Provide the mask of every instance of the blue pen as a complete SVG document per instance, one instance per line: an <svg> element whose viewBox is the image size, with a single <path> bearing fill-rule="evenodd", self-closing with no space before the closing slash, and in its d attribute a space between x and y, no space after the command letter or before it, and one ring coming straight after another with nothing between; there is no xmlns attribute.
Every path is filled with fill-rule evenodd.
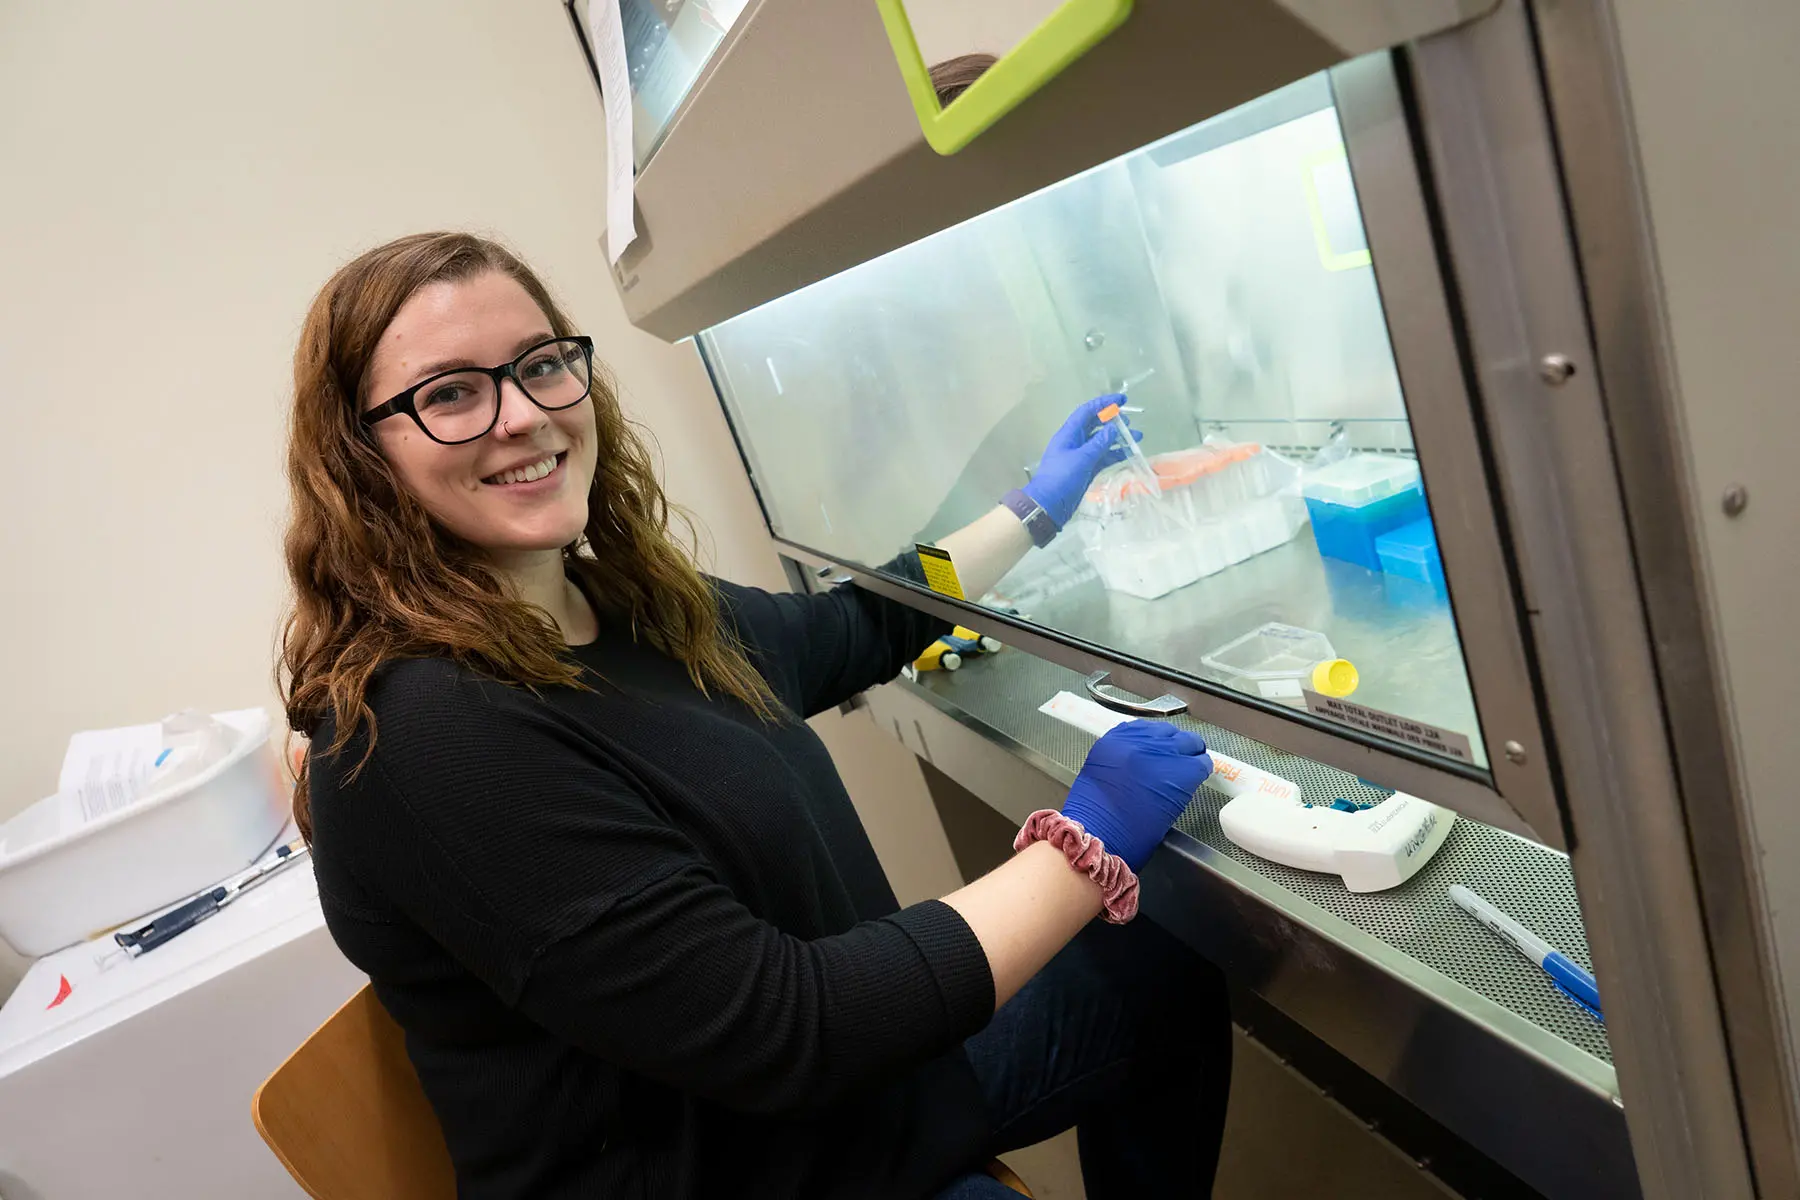
<svg viewBox="0 0 1800 1200"><path fill-rule="evenodd" d="M1603 1020L1596 982L1592 975L1506 914L1462 885L1452 885L1449 889L1450 898L1460 907L1512 945L1543 969L1557 989L1581 1006L1597 1019Z"/></svg>

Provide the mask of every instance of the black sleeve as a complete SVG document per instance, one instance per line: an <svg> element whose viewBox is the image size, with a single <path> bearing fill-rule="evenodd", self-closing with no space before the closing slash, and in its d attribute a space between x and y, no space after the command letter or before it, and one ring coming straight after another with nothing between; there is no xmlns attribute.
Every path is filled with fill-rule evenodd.
<svg viewBox="0 0 1800 1200"><path fill-rule="evenodd" d="M866 689L891 680L952 627L950 623L847 583L818 594L774 593L717 581L726 612L760 670L784 702L807 718L839 704ZM879 568L882 572L922 584L925 579L916 553L908 553Z"/></svg>
<svg viewBox="0 0 1800 1200"><path fill-rule="evenodd" d="M745 908L681 832L662 818L623 762L607 762L558 711L501 685L416 671L383 681L376 748L356 782L339 785L338 812L356 814L358 856L399 909L508 1003L541 1027L625 1069L741 1110L772 1113L807 1108L943 1054L984 1025L993 1011L993 982L983 949L959 914L936 900L811 941L785 934ZM345 748L347 762L360 757L361 735Z"/></svg>

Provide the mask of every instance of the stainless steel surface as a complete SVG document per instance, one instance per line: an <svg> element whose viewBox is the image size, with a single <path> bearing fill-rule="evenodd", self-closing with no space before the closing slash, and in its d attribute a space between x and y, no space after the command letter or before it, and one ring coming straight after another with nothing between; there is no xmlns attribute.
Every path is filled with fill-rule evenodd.
<svg viewBox="0 0 1800 1200"><path fill-rule="evenodd" d="M1613 1099L1495 1030L1512 1015L1425 968L1385 955L1354 930L1202 842L1175 834L1142 875L1142 912L1216 961L1279 1009L1550 1200L1636 1200L1640 1196L1624 1113Z"/></svg>
<svg viewBox="0 0 1800 1200"><path fill-rule="evenodd" d="M1299 746L1268 717L1317 731L1332 729L1355 744L1310 753L1421 791L1418 753L1239 692L1220 693L1223 678L1202 668L1203 656L1273 618L1323 632L1363 675L1355 703L1471 737L1476 772L1444 763L1453 783L1431 776L1452 807L1557 847L1565 841L1520 628L1524 609L1496 523L1492 479L1477 434L1413 151L1388 56L1353 61L1266 99L1290 119L1268 127L1260 101L1075 181L1089 201L1025 220L1052 190L1011 207L993 235L965 225L737 319L762 332L729 349L724 328L706 333L707 359L728 405L772 527L787 544L863 564L882 561L906 543L978 517L1037 453L1043 434L1085 390L1061 394L1093 372L1115 381L1154 366L1158 417L1173 437L1189 404L1195 420L1243 439L1322 438L1335 426L1363 448L1410 449L1412 417L1454 608L1433 600L1429 587L1320 557L1309 534L1151 602L1108 591L1094 580L1018 598L1065 663L1132 671L1147 695L1207 693L1259 706L1252 720L1269 740ZM1246 271L1247 259L1199 269L1197 247L1230 244L1196 216L1177 238L1166 213L1211 206L1177 201L1232 191L1168 182L1209 155L1222 161L1250 141L1306 124L1305 162L1338 152L1335 178L1364 195L1360 219L1378 265L1381 294L1366 265L1325 264L1306 216L1262 252L1278 270ZM995 276L979 315L962 321L963 290L935 286L992 257ZM944 238L964 249L912 277L894 264ZM1313 294L1333 296L1324 325L1268 315ZM1204 306L1249 289L1229 313L1210 314ZM1188 143L1229 124L1239 141ZM1292 185L1293 170L1257 169L1253 175ZM1014 313L1018 329L990 330L996 311ZM845 306L871 305L881 320L850 319ZM1524 753L1488 757L1489 744L1516 743ZM779 316L798 303L817 321ZM1000 476L981 476L975 452ZM1220 200L1215 225L1236 211ZM1091 246L1082 229L1109 231Z"/></svg>
<svg viewBox="0 0 1800 1200"><path fill-rule="evenodd" d="M1235 440L1303 445L1338 421L1357 448L1407 449L1406 414L1372 271L1356 258L1363 236L1328 77L1321 72L1190 129L707 329L697 339L743 441L773 528L780 536L870 565L917 540L930 541L980 516L1037 461L1046 441L1076 405L1129 383L1147 453L1191 447L1216 422Z"/></svg>
<svg viewBox="0 0 1800 1200"><path fill-rule="evenodd" d="M1412 48L1413 82L1477 382L1529 611L1534 655L1550 720L1580 886L1644 1194L1657 1198L1732 1197L1752 1194L1741 1117L1733 1084L1686 825L1619 486L1597 372L1587 354L1589 337L1529 24L1521 2L1508 0L1494 17ZM1549 351L1568 354L1577 371L1551 395L1534 365Z"/></svg>
<svg viewBox="0 0 1800 1200"><path fill-rule="evenodd" d="M1519 1016L1562 1044L1534 1037L1528 1049L1544 1054L1584 1083L1610 1094L1617 1088L1614 1074L1595 1065L1612 1063L1605 1027L1553 988L1544 973L1447 899L1448 886L1461 883L1488 899L1587 968L1592 967L1568 862L1558 853L1471 821L1459 821L1433 860L1414 878L1390 892L1349 894L1336 878L1286 868L1260 859L1230 842L1219 826L1217 813L1223 802L1207 795L1181 819L1178 828L1369 935ZM1327 803L1337 795L1365 807L1389 796L1388 791L1330 779L1333 773L1302 770L1298 781L1310 800Z"/></svg>
<svg viewBox="0 0 1800 1200"><path fill-rule="evenodd" d="M1567 381L1575 372L1576 368L1566 355L1553 353L1543 357L1539 365L1539 377L1549 386L1559 386Z"/></svg>
<svg viewBox="0 0 1800 1200"><path fill-rule="evenodd" d="M963 625L972 623L1004 641L1084 675L1102 667L1112 673L1115 685L1141 695L1172 694L1185 701L1197 717L1227 725L1251 737L1414 794L1431 796L1435 802L1503 829L1531 837L1532 830L1489 786L1484 774L1452 765L1397 744L1380 742L1297 711L1204 684L1172 678L1161 666L1127 658L1098 646L1076 642L1056 633L962 601L955 601L881 573L850 565L845 568L858 586ZM776 538L776 545L784 552L812 565L825 560L816 550Z"/></svg>
<svg viewBox="0 0 1800 1200"><path fill-rule="evenodd" d="M803 564L785 555L779 556L789 590L803 594L810 594L816 590L814 584L818 574L814 569L810 569Z"/></svg>
<svg viewBox="0 0 1800 1200"><path fill-rule="evenodd" d="M1320 555L1305 529L1294 540L1149 602L1108 590L1095 578L1031 606L1026 615L1033 621L1097 645L1115 648L1199 681L1230 688L1230 678L1202 665L1202 658L1268 622L1278 621L1325 633L1337 654L1356 665L1361 681L1351 699L1366 706L1471 735L1476 767L1488 766L1473 700L1463 672L1463 652L1449 606L1435 597L1428 586Z"/></svg>
<svg viewBox="0 0 1800 1200"><path fill-rule="evenodd" d="M1537 970L1454 907L1442 893L1452 881L1470 884L1579 957L1584 941L1564 856L1465 820L1422 874L1392 892L1353 896L1336 880L1271 864L1237 848L1219 830L1215 813L1222 800L1204 791L1143 874L1145 911L1395 1090L1549 1197L1638 1196L1603 1027L1553 990ZM958 671L876 689L869 697L877 721L1010 819L1059 803L1093 739L1035 709L1056 690L1073 690L1080 676L1010 647ZM1226 751L1297 781L1310 799L1350 798L1369 804L1388 794L1348 775L1270 749L1212 726L1177 718Z"/></svg>
<svg viewBox="0 0 1800 1200"><path fill-rule="evenodd" d="M1500 533L1492 465L1485 455L1433 230L1421 186L1418 152L1398 95L1393 56L1370 56L1333 69L1332 81L1382 294L1390 341L1408 400L1408 409L1482 730L1487 743L1517 742L1526 752L1522 763L1500 754L1489 764L1499 803L1484 809L1455 805L1459 810L1561 849L1567 849L1533 677L1524 641L1525 609L1513 572L1512 556ZM1516 815L1506 820L1490 814L1502 805Z"/></svg>
<svg viewBox="0 0 1800 1200"><path fill-rule="evenodd" d="M903 679L878 687L864 694L873 721L921 758L932 764L1005 817L1019 825L1040 808L1061 808L1074 772L1030 746L1002 734L980 718Z"/></svg>
<svg viewBox="0 0 1800 1200"><path fill-rule="evenodd" d="M1472 821L1459 821L1435 859L1406 885L1382 893L1350 894L1336 877L1290 869L1239 849L1220 831L1216 815L1226 798L1203 789L1178 827L1374 938L1483 995L1561 1041L1605 1063L1611 1061L1604 1027L1562 996L1534 966L1456 908L1445 891L1451 883L1464 882L1586 966L1591 964L1566 856ZM1060 765L1073 779L1095 738L1037 709L1059 691L1078 691L1082 676L1016 650L976 661L957 672L930 672L913 682L916 687L969 714L1003 736ZM1212 747L1297 784L1308 802L1328 804L1339 796L1365 808L1393 794L1351 774L1286 753L1205 722L1178 716L1171 723L1198 732ZM1594 1087L1611 1088L1609 1072L1583 1076Z"/></svg>
<svg viewBox="0 0 1800 1200"><path fill-rule="evenodd" d="M1088 696L1109 709L1134 716L1169 717L1187 712L1187 704L1176 697L1164 695L1147 702L1132 701L1110 694L1102 689L1109 685L1110 671L1098 670L1088 675L1082 682Z"/></svg>
<svg viewBox="0 0 1800 1200"><path fill-rule="evenodd" d="M1760 878L1763 864L1732 746L1735 740L1716 634L1701 595L1704 566L1691 501L1697 487L1684 444L1677 378L1618 32L1610 0L1560 0L1536 5L1537 46L1560 148L1564 186L1587 294L1587 307L1620 486L1623 491L1665 707L1671 728L1681 730L1673 748L1736 1085L1758 1191L1763 1196L1800 1196L1800 1119L1793 1096L1794 1063ZM1748 501L1722 498L1727 514Z"/></svg>

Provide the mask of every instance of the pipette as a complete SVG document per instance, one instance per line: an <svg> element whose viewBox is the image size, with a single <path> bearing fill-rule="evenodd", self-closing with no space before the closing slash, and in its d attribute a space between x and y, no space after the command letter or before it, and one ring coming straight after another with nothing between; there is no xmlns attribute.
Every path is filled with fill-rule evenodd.
<svg viewBox="0 0 1800 1200"><path fill-rule="evenodd" d="M117 945L134 957L153 950L208 918L281 870L308 856L311 848L303 841L296 840L276 849L273 855L157 917L152 921L134 930L119 930L112 935Z"/></svg>
<svg viewBox="0 0 1800 1200"><path fill-rule="evenodd" d="M1118 403L1108 405L1096 414L1098 419L1112 428L1116 437L1127 449L1127 461L1131 464L1134 473L1152 496L1160 496L1162 492L1161 485L1155 472L1125 419Z"/></svg>
<svg viewBox="0 0 1800 1200"><path fill-rule="evenodd" d="M1455 813L1399 791L1372 807L1307 805L1298 785L1211 748L1214 771L1204 786L1231 799L1217 812L1221 828L1229 840L1256 855L1297 869L1341 876L1347 891L1358 893L1387 890L1410 880L1445 843L1455 822ZM1137 718L1111 712L1090 699L1064 691L1055 695L1038 710L1099 738L1117 725Z"/></svg>

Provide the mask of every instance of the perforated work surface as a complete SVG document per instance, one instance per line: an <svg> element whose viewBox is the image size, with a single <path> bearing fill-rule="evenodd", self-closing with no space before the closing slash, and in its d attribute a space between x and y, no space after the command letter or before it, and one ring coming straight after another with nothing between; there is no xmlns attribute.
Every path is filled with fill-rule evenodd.
<svg viewBox="0 0 1800 1200"><path fill-rule="evenodd" d="M1610 1064L1612 1060L1604 1026L1554 989L1545 974L1448 900L1447 888L1456 882L1468 886L1586 968L1592 966L1569 866L1562 855L1461 817L1431 863L1405 885L1382 893L1350 894L1338 877L1290 869L1244 851L1225 837L1216 816L1225 799L1204 788L1177 825L1180 829L1374 938L1497 1003L1575 1047ZM958 671L923 674L919 685L1074 773L1094 738L1036 709L1060 689L1084 695L1081 675L1025 653L1010 650L970 662ZM1275 749L1208 724L1181 717L1175 722L1193 729L1221 751L1298 784L1308 802L1327 803L1338 796L1367 807L1392 794L1344 772Z"/></svg>

